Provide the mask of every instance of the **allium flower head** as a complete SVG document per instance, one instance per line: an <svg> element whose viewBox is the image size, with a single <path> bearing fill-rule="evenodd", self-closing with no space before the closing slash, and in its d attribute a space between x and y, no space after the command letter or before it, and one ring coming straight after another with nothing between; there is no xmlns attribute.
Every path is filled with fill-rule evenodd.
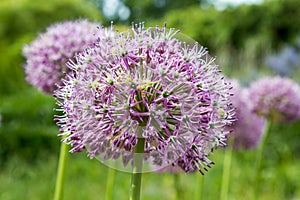
<svg viewBox="0 0 300 200"><path fill-rule="evenodd" d="M78 56L76 62L70 62L69 67L74 71L74 75L70 75L65 81L65 86L60 88L56 93L59 105L66 114L56 118L63 133L68 135L65 141L72 146L72 152L83 151L86 147L90 158L97 157L102 160L122 158L124 166L132 161L138 142L144 142L144 159L152 164L163 167L171 164L180 166L186 172L197 170L201 172L213 163L206 157L217 147L225 145L227 131L223 128L233 121L233 111L230 106L230 84L225 81L218 68L214 63L214 58L209 58L207 50L196 43L192 48L175 38L178 31L159 27L147 29L142 24L133 26L132 31L122 33L106 31L106 35L100 34L97 42L94 47L88 49Z"/></svg>
<svg viewBox="0 0 300 200"><path fill-rule="evenodd" d="M250 100L249 102L249 92L247 88L243 88L239 83L238 80L231 80L233 88L232 93L233 91L232 101L233 105L236 109L236 115L237 121L234 122L232 127L233 131L234 141L234 149L246 149L255 148L260 142L263 131L265 124L265 119L256 115L252 110L252 105Z"/></svg>
<svg viewBox="0 0 300 200"><path fill-rule="evenodd" d="M296 120L300 118L300 90L299 85L292 80L288 78L278 77L264 77L254 82L250 85L249 92L249 97L253 104L253 111L259 115L278 122L290 122Z"/></svg>
<svg viewBox="0 0 300 200"><path fill-rule="evenodd" d="M68 60L73 58L75 54L81 51L88 46L92 44L96 39L93 33L95 33L99 24L85 20L78 20L76 21L67 21L54 24L48 27L45 33L40 34L36 39L29 44L24 46L22 53L26 59L26 63L24 67L26 75L26 80L34 86L45 93L52 94L57 87L56 84L61 84L61 79L69 70L65 64Z"/></svg>
<svg viewBox="0 0 300 200"><path fill-rule="evenodd" d="M289 76L293 71L293 69L299 67L300 63L300 54L296 47L288 46L283 49L277 54L272 55L266 58L266 65L271 69L278 73L279 75L284 76Z"/></svg>

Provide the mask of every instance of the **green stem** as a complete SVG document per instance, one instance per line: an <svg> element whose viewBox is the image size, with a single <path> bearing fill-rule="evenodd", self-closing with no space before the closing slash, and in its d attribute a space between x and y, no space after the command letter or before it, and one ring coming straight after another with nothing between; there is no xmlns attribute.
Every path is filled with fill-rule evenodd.
<svg viewBox="0 0 300 200"><path fill-rule="evenodd" d="M226 200L228 199L228 195L230 179L231 169L232 152L233 148L232 145L233 144L229 145L225 151L224 159L223 164L223 169L222 182L220 196L220 200Z"/></svg>
<svg viewBox="0 0 300 200"><path fill-rule="evenodd" d="M63 197L64 182L65 178L66 164L68 156L68 145L63 142L62 142L60 147L60 151L58 167L56 181L55 189L54 200L61 200Z"/></svg>
<svg viewBox="0 0 300 200"><path fill-rule="evenodd" d="M266 145L267 141L266 143L270 130L271 126L271 120L267 120L265 126L264 132L262 136L259 148L257 152L256 170L255 180L254 187L254 199L258 199L258 195L260 186L261 175L262 167L262 161Z"/></svg>
<svg viewBox="0 0 300 200"><path fill-rule="evenodd" d="M108 168L107 184L106 187L106 198L104 199L108 200L112 200L113 192L114 181L115 171L113 168Z"/></svg>
<svg viewBox="0 0 300 200"><path fill-rule="evenodd" d="M144 149L145 139L141 137L142 128L140 127L138 127L137 134L139 138L137 143L133 160L133 168L131 180L130 196L130 200L140 200L141 181L142 175L143 161L143 157Z"/></svg>
<svg viewBox="0 0 300 200"><path fill-rule="evenodd" d="M175 174L173 175L174 179L173 179L174 181L175 193L176 191L175 196L176 194L175 198L176 200L180 200L183 199L182 196L182 192L180 182L180 176L179 174Z"/></svg>
<svg viewBox="0 0 300 200"><path fill-rule="evenodd" d="M196 171L196 176L197 180L196 185L195 200L201 200L202 198L203 182L204 176Z"/></svg>

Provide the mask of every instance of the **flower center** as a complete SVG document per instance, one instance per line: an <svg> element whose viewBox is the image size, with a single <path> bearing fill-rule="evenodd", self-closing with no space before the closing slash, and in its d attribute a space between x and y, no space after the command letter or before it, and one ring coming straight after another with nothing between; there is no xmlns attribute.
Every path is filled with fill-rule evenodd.
<svg viewBox="0 0 300 200"><path fill-rule="evenodd" d="M132 119L138 121L139 125L145 127L149 121L149 117L151 113L149 109L149 107L160 95L162 88L161 84L157 82L152 82L137 86L136 90L133 93L131 97L131 112L130 114Z"/></svg>

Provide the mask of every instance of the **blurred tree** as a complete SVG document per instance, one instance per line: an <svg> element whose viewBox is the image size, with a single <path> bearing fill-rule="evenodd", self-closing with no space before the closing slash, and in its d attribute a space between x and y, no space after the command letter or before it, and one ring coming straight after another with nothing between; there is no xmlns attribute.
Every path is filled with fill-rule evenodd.
<svg viewBox="0 0 300 200"><path fill-rule="evenodd" d="M269 32L271 36L273 43L273 47L277 48L281 46L280 41L287 42L293 42L300 32L300 1L296 0L274 0L274 2L272 1L268 2L265 4L265 8L270 8L270 17L267 26L270 27Z"/></svg>
<svg viewBox="0 0 300 200"><path fill-rule="evenodd" d="M177 29L180 29L182 33L195 40L199 42L200 44L209 48L213 48L216 40L219 36L225 32L217 29L217 21L220 16L220 12L212 8L205 9L201 9L200 7L191 6L186 8L182 10L175 9L170 11L164 16L164 20L167 24L168 27L173 27ZM162 22L158 20L151 22L147 23L148 26L162 25Z"/></svg>
<svg viewBox="0 0 300 200"><path fill-rule="evenodd" d="M296 39L300 32L300 1L292 0L270 0L258 5L244 5L236 7L230 7L222 11L217 10L211 6L202 7L196 6L192 6L181 9L176 9L168 11L163 18L167 23L169 27L174 27L181 30L185 34L191 37L202 45L207 47L213 55L217 55L222 58L222 65L232 68L237 72L236 68L247 68L253 71L255 77L257 72L254 72L263 65L265 57L271 52L279 48L287 43L291 43ZM157 24L162 25L161 18L147 23L152 26Z"/></svg>
<svg viewBox="0 0 300 200"><path fill-rule="evenodd" d="M270 42L271 42L272 48L276 48L280 47L284 43L289 42L293 42L300 31L300 1L294 0L271 0L259 5L246 5L238 7L234 9L228 9L223 12L223 17L219 20L220 28L229 32L228 36L227 41L230 41L231 45L238 49L245 45L244 41L248 38L255 37L259 35L265 35L261 38Z"/></svg>
<svg viewBox="0 0 300 200"><path fill-rule="evenodd" d="M171 10L178 9L182 10L186 8L191 6L200 7L200 4L205 2L208 0L147 0L139 1L135 0L89 0L94 2L103 13L107 24L111 20L115 20L113 21L129 24L127 23L135 22L148 21L152 19L158 19L162 17Z"/></svg>

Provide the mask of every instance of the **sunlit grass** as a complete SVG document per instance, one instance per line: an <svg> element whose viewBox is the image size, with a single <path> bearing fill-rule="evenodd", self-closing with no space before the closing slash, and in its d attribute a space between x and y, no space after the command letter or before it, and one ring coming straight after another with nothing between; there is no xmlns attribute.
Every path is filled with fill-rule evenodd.
<svg viewBox="0 0 300 200"><path fill-rule="evenodd" d="M17 156L10 158L1 170L0 177L0 199L11 200L27 199L36 200L53 198L55 179L57 164L57 151L52 154L39 154L39 159L32 162L27 161ZM108 168L95 159L91 160L87 158L85 153L80 153L76 154L71 154L68 161L64 195L64 199L68 200L97 199L104 199L107 173ZM264 166L262 187L260 197L267 200L296 199L300 197L299 168L300 164L299 159L282 163L277 166L267 165ZM229 199L252 199L252 194L253 184L255 152L234 152L232 166L232 175L229 190ZM142 199L161 199L172 200L175 196L175 189L173 186L173 174L168 174L147 173L143 175L142 186ZM220 187L222 174L222 162L224 151L220 150L214 153L212 159L217 163L204 175L203 192L204 199L213 200L219 198ZM113 199L127 199L129 194L130 174L116 171L114 187ZM193 199L196 189L196 174L181 174L180 178L184 199Z"/></svg>

